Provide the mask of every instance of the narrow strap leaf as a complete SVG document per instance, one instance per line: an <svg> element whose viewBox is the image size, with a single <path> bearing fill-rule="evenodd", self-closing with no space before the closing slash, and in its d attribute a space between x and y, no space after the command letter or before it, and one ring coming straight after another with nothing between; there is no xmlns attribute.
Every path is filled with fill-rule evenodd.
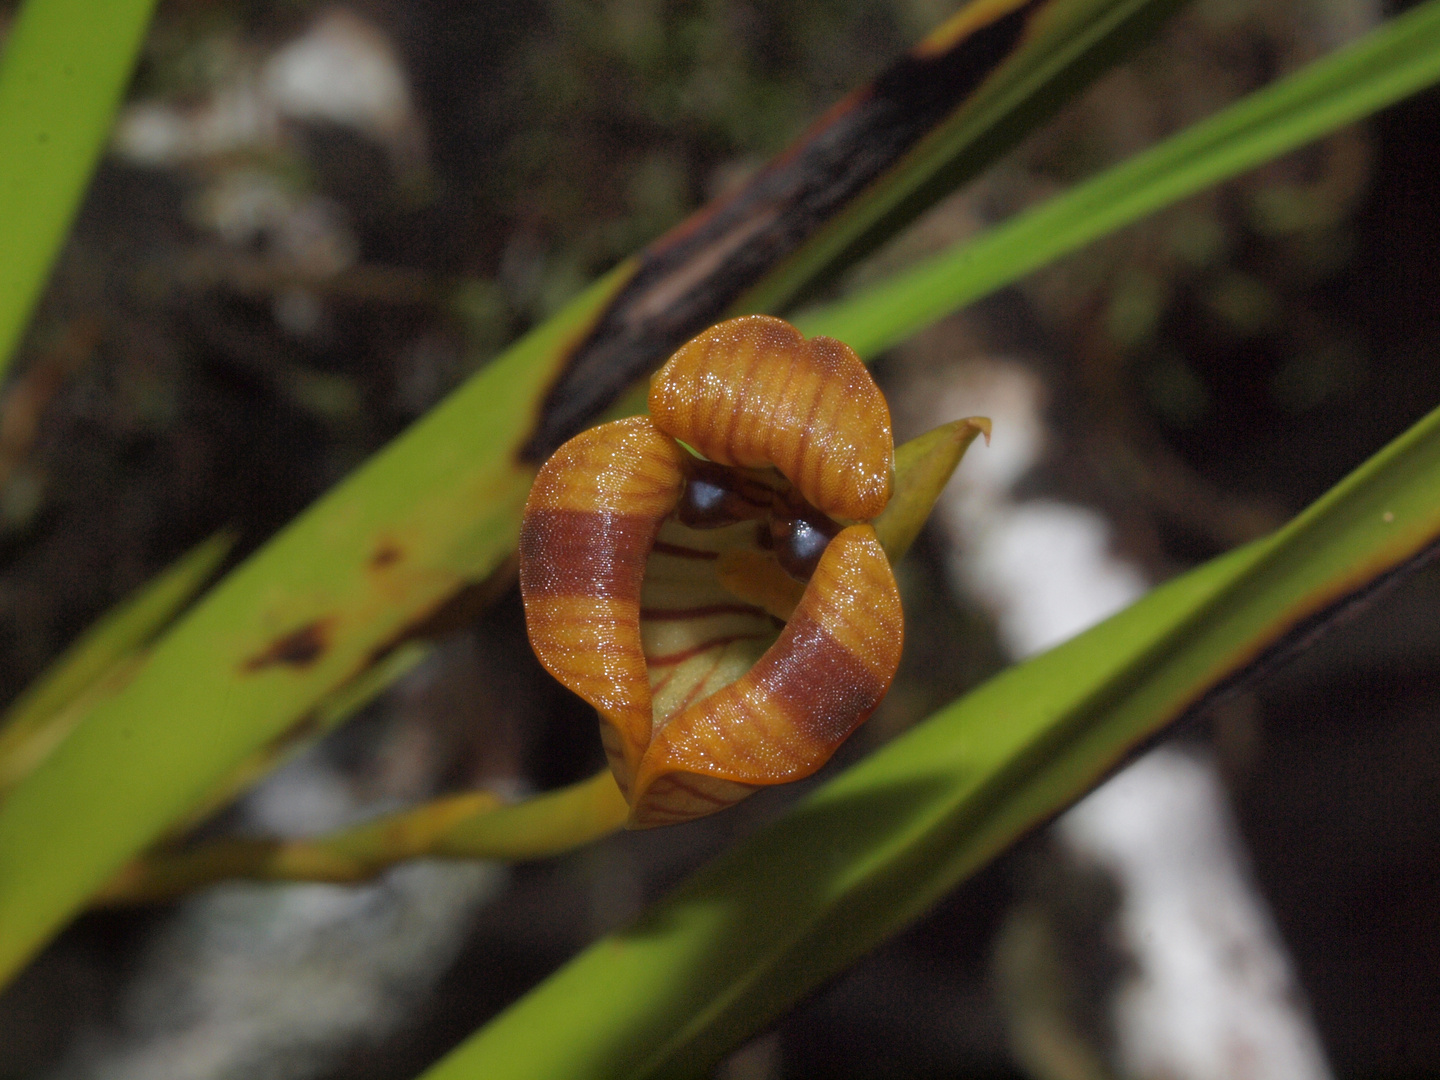
<svg viewBox="0 0 1440 1080"><path fill-rule="evenodd" d="M620 351L617 360L640 365L617 380L606 376L577 395L553 396L640 265L624 263L482 371L235 570L159 642L122 691L99 704L70 738L0 804L0 981L9 977L119 867L184 819L257 750L305 724L317 704L402 644L431 633L478 596L515 550L520 512L541 447L605 408L639 371L652 369L690 330L673 321L667 291L702 290L707 305L732 306L757 278L708 273L728 264L684 261L668 284L629 308L645 346ZM946 163L964 152L967 170L977 169L1013 138L1099 70L1099 59L1136 42L1173 0L979 0L968 29L980 30L1023 10L1015 54L999 51L986 79L964 79L949 108L927 112L937 124L957 123L941 148L923 136L896 144L901 169L918 169L938 184ZM789 274L781 293L791 295L834 259L811 264L769 263L764 271ZM791 223L802 237L821 236L802 199ZM841 234L883 236L884 227L862 215ZM924 48L933 55L964 46L964 33ZM827 214L880 188L861 184ZM749 237L743 220L727 238L738 247ZM708 320L703 305L687 307L685 318ZM783 246L774 250L781 261L799 250ZM915 90L939 91L939 82L920 82ZM701 228L707 210L686 227Z"/></svg>
<svg viewBox="0 0 1440 1080"><path fill-rule="evenodd" d="M793 319L806 334L825 334L843 339L864 357L873 357L950 312L1014 282L1058 258L1170 204L1244 172L1440 81L1440 7L1430 1L1395 19L1356 42L1251 95L1202 122L1057 197L904 272L833 305Z"/></svg>
<svg viewBox="0 0 1440 1080"><path fill-rule="evenodd" d="M132 70L156 0L27 0L14 23L0 59L0 381L8 366L109 136L113 115Z"/></svg>

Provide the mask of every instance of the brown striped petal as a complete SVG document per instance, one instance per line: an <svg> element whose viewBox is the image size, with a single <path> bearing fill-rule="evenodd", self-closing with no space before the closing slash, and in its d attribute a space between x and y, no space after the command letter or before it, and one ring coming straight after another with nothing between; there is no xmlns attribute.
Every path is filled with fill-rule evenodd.
<svg viewBox="0 0 1440 1080"><path fill-rule="evenodd" d="M898 591L890 566L870 525L847 527L830 542L793 615L770 648L734 680L662 720L657 709L657 728L641 761L630 794L632 827L652 827L708 814L738 801L757 787L800 779L816 771L883 699L898 666L903 638L903 620Z"/></svg>
<svg viewBox="0 0 1440 1080"><path fill-rule="evenodd" d="M531 644L549 673L596 708L602 719L602 739L618 784L626 794L652 732L652 701L639 625L641 589L647 561L662 521L673 511L683 486L682 449L645 417L617 421L588 430L565 444L541 467L524 509L520 541L520 582Z"/></svg>
<svg viewBox="0 0 1440 1080"><path fill-rule="evenodd" d="M681 347L653 378L648 410L658 427L720 464L747 467L775 465L809 502L832 517L858 521L871 519L883 511L891 491L894 449L889 411L883 396L852 349L829 337L806 339L793 326L777 318L755 315L732 319L712 327Z"/></svg>

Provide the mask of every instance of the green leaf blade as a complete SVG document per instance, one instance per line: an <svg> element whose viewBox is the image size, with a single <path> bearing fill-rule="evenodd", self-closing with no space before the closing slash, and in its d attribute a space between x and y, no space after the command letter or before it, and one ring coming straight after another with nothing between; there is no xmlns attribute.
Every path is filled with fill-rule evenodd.
<svg viewBox="0 0 1440 1080"><path fill-rule="evenodd" d="M104 706L0 807L0 979L14 972L125 860L160 835L248 756L295 725L329 693L347 683L448 600L482 580L511 554L531 469L517 455L565 358L633 268L630 263L613 272L554 321L519 344L227 578L163 640L130 686ZM1010 244L968 253L970 290L990 288L1055 253L1026 256L1011 237ZM1410 21L1411 60L1369 58L1363 74L1398 93L1396 69L1405 66L1404 86L1413 86L1435 43ZM870 352L939 311L919 312L898 294L896 318L857 325L855 339ZM404 576L377 574L378 552L402 548ZM935 297L904 281L899 294ZM939 275L951 306L959 293ZM1046 240L1031 220L1029 238Z"/></svg>
<svg viewBox="0 0 1440 1080"><path fill-rule="evenodd" d="M1074 698L1045 676L1048 668L1093 672L1087 686L1095 693L1150 645L1157 621L1133 609L1067 646L1009 671L829 783L774 825L704 868L630 930L602 939L424 1075L426 1080L666 1076L698 1074L730 1046L739 1030L754 1030L813 985L917 915L991 850L956 852L956 805L976 798L984 779L1023 748L1039 716L1051 714ZM1230 580L1225 567L1210 567L1171 584L1176 623ZM983 714L992 730L977 739L964 730ZM603 1007L596 1004L597 986L607 986Z"/></svg>
<svg viewBox="0 0 1440 1080"><path fill-rule="evenodd" d="M613 278L598 283L562 318L537 331L300 517L216 586L160 642L121 693L105 700L56 751L0 804L0 980L11 974L124 863L206 799L253 752L305 721L306 712L365 669L456 593L487 578L515 549L520 511L534 472L513 457L551 368L556 342L580 333L613 284Z"/></svg>
<svg viewBox="0 0 1440 1080"><path fill-rule="evenodd" d="M1064 0L1048 3L1020 0L980 0L965 6L928 40L943 38L949 29L984 19L1028 19L1022 40L979 80L974 92L897 163L874 180L868 189L731 306L727 314L781 312L817 281L829 277L898 230L937 199L978 174L1110 66L1134 52L1185 0Z"/></svg>
<svg viewBox="0 0 1440 1080"><path fill-rule="evenodd" d="M15 22L0 61L0 379L4 375L106 143L116 107L130 76L155 0L28 0Z"/></svg>
<svg viewBox="0 0 1440 1080"><path fill-rule="evenodd" d="M824 786L784 818L703 869L632 928L595 944L425 1075L427 1079L695 1076L835 972L923 912L935 900L1027 831L1073 802L1163 727L1316 613L1440 541L1440 414L1438 409L1282 530L1170 582L1122 613L1054 650L1010 669Z"/></svg>
<svg viewBox="0 0 1440 1080"><path fill-rule="evenodd" d="M129 685L98 708L57 752L14 790L0 810L0 982L8 978L117 868L208 797L239 764L307 723L309 714L428 618L502 565L513 551L521 505L533 470L523 454L557 379L639 265L633 260L618 267L553 320L520 342L228 576L162 640ZM1026 10L1042 13L1061 8L1090 13L1139 4L1159 11L1173 0L1034 0ZM404 548L403 572L374 573L377 551ZM988 7L1003 13L1026 6L1023 0L997 0ZM664 322L651 297L636 318ZM722 279L716 295L733 298L742 284ZM777 297L804 284L792 269ZM695 285L688 265L675 287ZM605 404L595 399L582 407L593 412Z"/></svg>
<svg viewBox="0 0 1440 1080"><path fill-rule="evenodd" d="M56 716L69 708L117 666L133 656L187 604L210 578L233 546L234 535L221 533L195 547L90 628L8 708L0 722L0 795L35 766L65 735L57 729Z"/></svg>

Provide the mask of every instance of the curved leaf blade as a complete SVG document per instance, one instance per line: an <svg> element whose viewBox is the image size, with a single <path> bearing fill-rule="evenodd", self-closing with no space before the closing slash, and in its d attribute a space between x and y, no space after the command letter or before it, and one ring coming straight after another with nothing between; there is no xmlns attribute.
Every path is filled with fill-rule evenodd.
<svg viewBox="0 0 1440 1080"><path fill-rule="evenodd" d="M515 550L520 512L533 473L512 456L549 372L544 360L577 331L611 285L608 278L553 322L458 392L219 583L162 638L124 689L100 703L71 736L0 804L0 980L12 973L124 863L206 799L250 755L304 723L310 710L405 642L459 592L483 580Z"/></svg>
<svg viewBox="0 0 1440 1080"><path fill-rule="evenodd" d="M1098 76L1145 41L1186 0L1124 0L1118 3L1068 3L1040 6L993 0L967 5L914 51L945 47L949 38L968 30L980 18L1014 7L1017 13L1032 13L1021 45L1002 61L951 116L922 139L899 164L877 178L863 196L829 222L771 273L750 289L728 310L728 314L783 311L818 280L827 279L895 233L939 198L975 176Z"/></svg>
<svg viewBox="0 0 1440 1080"><path fill-rule="evenodd" d="M196 546L100 619L77 640L0 716L0 795L31 770L69 733L68 719L78 723L80 715L62 719L61 714L72 711L84 695L142 649L200 591L226 557L234 543L234 535L224 531Z"/></svg>
<svg viewBox="0 0 1440 1080"><path fill-rule="evenodd" d="M805 291L902 227L930 203L982 169L1111 63L1142 41L1182 0L973 0L869 84L852 93L739 190L704 209L649 246L631 266L628 278L585 340L576 347L547 396L543 415L523 453L537 463L595 419L633 382L652 371L687 339L731 314L784 311Z"/></svg>

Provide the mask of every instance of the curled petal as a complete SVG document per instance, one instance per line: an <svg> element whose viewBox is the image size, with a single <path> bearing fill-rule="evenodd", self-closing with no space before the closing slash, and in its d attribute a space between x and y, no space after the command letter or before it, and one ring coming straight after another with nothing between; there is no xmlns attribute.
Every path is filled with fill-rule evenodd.
<svg viewBox="0 0 1440 1080"><path fill-rule="evenodd" d="M854 352L845 344L826 337L807 338L783 320L756 314L719 323L682 346L653 378L648 408L657 426L720 464L747 467L775 465L810 503L831 516L858 521L877 517L890 497L893 465L893 441L889 411L883 396Z"/></svg>
<svg viewBox="0 0 1440 1080"><path fill-rule="evenodd" d="M675 507L684 483L683 450L644 416L598 426L565 443L541 468L524 509L520 541L520 582L531 644L545 669L600 712L603 742L618 783L627 796L639 759L650 740L652 725L651 693L639 627L640 596L646 565L660 524Z"/></svg>
<svg viewBox="0 0 1440 1080"><path fill-rule="evenodd" d="M851 349L827 337L808 340L781 320L752 315L718 325L682 347L656 376L650 394L651 416L603 425L564 444L540 471L521 521L521 583L532 646L548 670L597 709L612 770L631 809L628 825L642 828L692 819L728 806L760 787L803 778L818 769L883 699L897 668L904 633L898 590L875 528L865 523L883 512L895 482L895 454L886 402ZM686 453L677 439L696 447L704 459Z"/></svg>
<svg viewBox="0 0 1440 1080"><path fill-rule="evenodd" d="M871 526L858 524L842 531L830 542L793 615L775 642L746 674L671 718L656 732L641 761L630 795L632 828L666 824L711 813L749 794L755 787L791 781L812 774L877 706L889 687L899 663L904 630L900 599L889 564Z"/></svg>

